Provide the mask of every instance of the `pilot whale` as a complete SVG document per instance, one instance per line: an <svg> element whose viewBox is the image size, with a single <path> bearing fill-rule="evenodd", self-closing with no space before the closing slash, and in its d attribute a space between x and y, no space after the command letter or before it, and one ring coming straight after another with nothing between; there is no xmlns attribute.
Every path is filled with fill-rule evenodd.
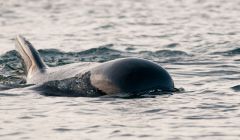
<svg viewBox="0 0 240 140"><path fill-rule="evenodd" d="M39 53L27 39L20 35L15 38L15 43L16 49L20 55L23 60L24 67L26 75L27 84L33 84L35 89L46 95L59 96L78 96L93 97L105 95L112 95L120 93L140 93L146 91L152 90L156 90L164 92L172 92L175 90L173 81L170 75L166 70L156 63L144 59L134 58L126 58L118 59L102 63L88 62L74 63L56 67L48 67L44 62Z"/></svg>

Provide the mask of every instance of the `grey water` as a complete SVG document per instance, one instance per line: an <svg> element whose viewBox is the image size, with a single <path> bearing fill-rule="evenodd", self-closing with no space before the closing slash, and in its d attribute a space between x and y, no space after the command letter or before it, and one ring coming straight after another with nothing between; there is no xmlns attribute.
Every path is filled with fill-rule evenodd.
<svg viewBox="0 0 240 140"><path fill-rule="evenodd" d="M68 139L79 139L83 140L96 139L127 139L140 139L189 140L193 139L230 140L240 139L240 57L240 0L234 0L96 0L60 0L56 1L44 0L0 0L0 117L0 140L32 139L36 140L49 139L63 140ZM14 38L18 33L27 37L39 51L45 62L52 67L78 62L104 62L118 58L133 57L144 58L156 62L167 70L172 76L177 88L184 89L182 92L143 98L126 99L122 98L107 98L99 97L95 98L77 97L54 97L41 95L35 91L25 87L24 74L19 56L14 50Z"/></svg>

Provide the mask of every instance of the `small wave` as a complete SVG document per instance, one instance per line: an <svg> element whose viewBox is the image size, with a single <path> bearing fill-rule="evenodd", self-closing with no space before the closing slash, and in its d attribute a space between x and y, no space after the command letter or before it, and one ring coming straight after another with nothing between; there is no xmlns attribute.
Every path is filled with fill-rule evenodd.
<svg viewBox="0 0 240 140"><path fill-rule="evenodd" d="M125 53L120 51L109 48L110 46L111 48L112 44L108 44L106 45L98 48L94 48L87 50L79 52L63 52L59 50L55 49L53 49L39 50L39 52L43 58L46 63L50 66L57 66L71 63L83 61L84 62L103 62L111 60L118 58L122 58L125 57Z"/></svg>
<svg viewBox="0 0 240 140"><path fill-rule="evenodd" d="M170 57L185 56L192 56L183 51L179 51L167 50L161 50L159 51L154 52L157 54L155 55L166 56Z"/></svg>
<svg viewBox="0 0 240 140"><path fill-rule="evenodd" d="M13 133L1 134L0 137L7 136L15 136L20 135L25 133L19 132L11 132Z"/></svg>
<svg viewBox="0 0 240 140"><path fill-rule="evenodd" d="M214 52L213 54L227 56L233 56L240 55L240 48L235 48L237 49L234 49L222 52Z"/></svg>
<svg viewBox="0 0 240 140"><path fill-rule="evenodd" d="M0 91L4 90L11 89L11 87L4 85L0 84Z"/></svg>
<svg viewBox="0 0 240 140"><path fill-rule="evenodd" d="M162 109L150 109L152 110L147 110L142 113L156 113L162 111Z"/></svg>
<svg viewBox="0 0 240 140"><path fill-rule="evenodd" d="M187 53L183 51L168 50L160 50L155 52L147 51L143 51L139 53L142 54L147 54L148 56L163 57L180 57L184 56L182 57L192 56Z"/></svg>
<svg viewBox="0 0 240 140"><path fill-rule="evenodd" d="M57 128L52 130L56 131L61 132L73 131L75 129L62 128Z"/></svg>
<svg viewBox="0 0 240 140"><path fill-rule="evenodd" d="M0 93L0 97L4 97L2 96L7 97L18 96L22 96L18 94L8 93Z"/></svg>
<svg viewBox="0 0 240 140"><path fill-rule="evenodd" d="M172 43L167 45L164 47L170 48L174 48L178 46L180 46L180 44L178 43Z"/></svg>
<svg viewBox="0 0 240 140"><path fill-rule="evenodd" d="M153 52L151 51L142 51L138 53L138 57L139 55L140 54L142 58L149 59L159 63L176 63L181 62L181 63L186 61L189 57L194 55L191 55L183 51L169 50L161 50Z"/></svg>
<svg viewBox="0 0 240 140"><path fill-rule="evenodd" d="M240 91L240 85L237 85L230 88L233 89L235 91Z"/></svg>
<svg viewBox="0 0 240 140"><path fill-rule="evenodd" d="M237 48L226 52L227 54L231 56L234 55L239 55L240 53L240 48Z"/></svg>
<svg viewBox="0 0 240 140"><path fill-rule="evenodd" d="M154 90L150 90L137 92L131 93L121 93L110 95L100 96L104 99L105 98L114 98L129 99L134 99L149 98L156 98L158 96L162 96L166 95L169 96L175 94L173 93L178 93L183 92L183 89L175 89L175 91L171 92L167 92L159 90L160 89L156 89Z"/></svg>

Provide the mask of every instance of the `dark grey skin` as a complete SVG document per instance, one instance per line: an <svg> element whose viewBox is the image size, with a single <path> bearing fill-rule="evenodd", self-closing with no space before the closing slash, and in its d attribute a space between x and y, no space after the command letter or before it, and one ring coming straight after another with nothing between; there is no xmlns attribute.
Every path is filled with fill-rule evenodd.
<svg viewBox="0 0 240 140"><path fill-rule="evenodd" d="M46 95L63 96L91 96L112 95L120 93L133 93L142 92L150 90L159 90L163 92L172 92L175 90L173 81L171 77L167 71L157 64L153 62L147 60L136 58L130 58L118 59L111 61L103 63L86 63L88 62L77 63L51 68L47 67L41 58L37 50L33 47L31 43L21 36L16 36L16 48L22 57L24 61L25 66L27 75L27 84L32 84L36 85L37 89L41 91Z"/></svg>

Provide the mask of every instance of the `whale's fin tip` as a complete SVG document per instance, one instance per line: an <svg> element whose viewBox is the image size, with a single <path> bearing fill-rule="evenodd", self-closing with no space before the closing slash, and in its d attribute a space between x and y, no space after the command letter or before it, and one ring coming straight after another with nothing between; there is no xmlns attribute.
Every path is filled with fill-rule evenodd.
<svg viewBox="0 0 240 140"><path fill-rule="evenodd" d="M39 53L33 46L30 42L21 35L17 35L15 39L15 43L16 49L21 56L23 60L25 66L25 70L27 74L27 76L29 76L36 72L45 72L45 71L47 67L43 61Z"/></svg>

